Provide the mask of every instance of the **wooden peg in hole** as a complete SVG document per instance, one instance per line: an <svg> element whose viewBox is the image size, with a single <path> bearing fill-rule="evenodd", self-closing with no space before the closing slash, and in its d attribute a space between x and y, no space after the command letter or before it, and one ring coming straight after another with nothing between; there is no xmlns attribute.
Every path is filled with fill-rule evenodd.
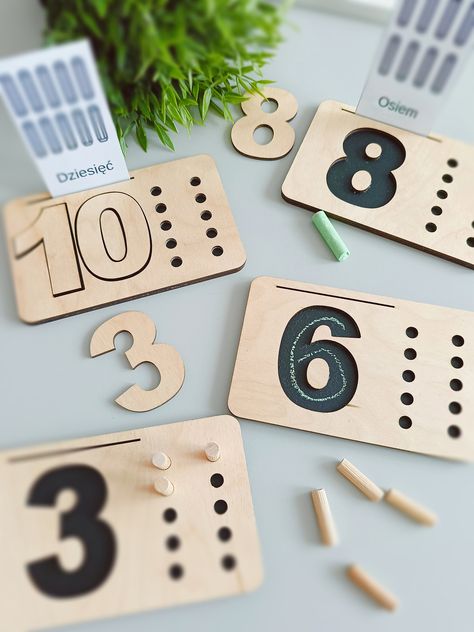
<svg viewBox="0 0 474 632"><path fill-rule="evenodd" d="M326 493L324 489L318 489L311 492L312 501L321 535L322 542L327 546L335 546L339 541L337 532L332 514Z"/></svg>
<svg viewBox="0 0 474 632"><path fill-rule="evenodd" d="M153 454L152 459L152 464L156 467L161 470L167 470L171 465L171 460L168 455L162 452L158 452Z"/></svg>
<svg viewBox="0 0 474 632"><path fill-rule="evenodd" d="M366 496L370 500L376 502L380 501L383 498L384 494L383 490L379 487L355 467L351 462L344 458L337 466L337 470Z"/></svg>
<svg viewBox="0 0 474 632"><path fill-rule="evenodd" d="M220 452L220 448L218 444L214 442L211 442L206 445L205 450L205 454L207 459L212 462L215 462L219 460L221 455Z"/></svg>
<svg viewBox="0 0 474 632"><path fill-rule="evenodd" d="M174 491L174 487L170 480L163 476L156 479L154 484L155 491L164 496L170 496Z"/></svg>
<svg viewBox="0 0 474 632"><path fill-rule="evenodd" d="M426 526L434 526L438 520L437 515L417 502L409 498L397 490L391 489L385 493L385 500L390 504L417 522Z"/></svg>
<svg viewBox="0 0 474 632"><path fill-rule="evenodd" d="M398 601L396 597L388 591L369 575L359 566L355 564L348 566L346 573L348 578L357 586L381 606L388 610L394 611L398 605Z"/></svg>

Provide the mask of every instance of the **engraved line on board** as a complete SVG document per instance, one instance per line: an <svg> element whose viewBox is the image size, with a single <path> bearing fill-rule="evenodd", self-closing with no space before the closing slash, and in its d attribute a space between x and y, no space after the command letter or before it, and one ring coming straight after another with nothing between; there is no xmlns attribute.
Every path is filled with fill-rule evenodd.
<svg viewBox="0 0 474 632"><path fill-rule="evenodd" d="M366 116L363 116L354 111L349 110L345 108L341 107L340 110L353 115L359 116L360 118L364 118L369 120L374 123L377 121L373 121ZM442 139L439 139L429 135L423 138L425 138L425 139L440 143L443 143ZM405 133L410 133L405 130L404 129Z"/></svg>
<svg viewBox="0 0 474 632"><path fill-rule="evenodd" d="M299 292L312 294L324 296L338 299L345 300L362 303L391 308L396 308L396 306L388 304L354 298L342 296L334 295L326 293L306 290L284 286L276 285L276 289L281 289Z"/></svg>
<svg viewBox="0 0 474 632"><path fill-rule="evenodd" d="M51 451L33 454L22 455L17 457L13 457L7 460L10 463L16 463L57 456L64 454L74 453L108 447L132 443L141 441L141 438L120 441L94 445L92 446L82 446L82 447Z"/></svg>

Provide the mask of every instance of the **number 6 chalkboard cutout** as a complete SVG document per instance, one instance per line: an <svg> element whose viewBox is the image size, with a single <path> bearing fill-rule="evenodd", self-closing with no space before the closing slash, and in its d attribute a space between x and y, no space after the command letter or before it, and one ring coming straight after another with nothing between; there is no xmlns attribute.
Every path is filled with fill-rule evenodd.
<svg viewBox="0 0 474 632"><path fill-rule="evenodd" d="M174 347L163 343L155 344L157 331L154 323L146 314L139 312L124 312L106 321L96 329L91 339L90 346L91 357L95 357L115 350L115 336L122 332L129 332L133 340L132 346L125 353L132 369L145 362L150 362L160 373L160 382L153 390L145 390L136 384L130 387L115 399L116 403L128 410L135 412L143 412L151 410L161 405L176 395L183 383L185 374L184 365L181 357Z"/></svg>

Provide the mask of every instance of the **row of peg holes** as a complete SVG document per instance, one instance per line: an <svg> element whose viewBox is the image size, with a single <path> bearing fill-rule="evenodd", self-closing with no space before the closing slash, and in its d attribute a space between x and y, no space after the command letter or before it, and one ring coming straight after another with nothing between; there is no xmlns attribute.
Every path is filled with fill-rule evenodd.
<svg viewBox="0 0 474 632"><path fill-rule="evenodd" d="M450 425L447 430L449 436L453 438L459 438L461 435L461 429L456 425ZM404 415L399 418L399 424L402 429L409 429L412 425L412 421L410 417ZM404 381L410 383L414 381L416 376L413 370L403 370L402 377ZM403 405L411 405L414 400L413 395L408 392L403 392L400 398ZM449 411L453 414L459 414L462 410L461 404L455 401L451 401L448 407ZM460 391L463 387L462 380L455 378L450 380L450 388L454 391ZM461 369L464 363L461 357L454 355L451 359L451 366L456 369ZM410 361L416 359L417 353L415 349L411 348L406 348L404 352L405 358ZM464 338L460 335L454 335L451 340L452 344L456 347L460 347L464 345ZM408 338L415 339L418 335L418 330L414 327L408 327L405 332Z"/></svg>
<svg viewBox="0 0 474 632"><path fill-rule="evenodd" d="M431 233L436 232L437 228L437 224L434 222L428 222L425 226L426 230ZM443 210L441 206L436 205L431 208L431 213L436 216L442 215ZM437 196L440 200L444 200L448 197L448 193L445 189L441 189L437 191ZM443 182L449 184L453 182L453 177L450 173L445 173L442 177ZM447 161L448 167L452 168L456 168L458 165L458 161L452 158ZM474 247L474 237L468 237L466 240L467 245L470 247ZM471 222L471 227L474 228L474 221Z"/></svg>
<svg viewBox="0 0 474 632"><path fill-rule="evenodd" d="M157 213L164 213L167 209L166 203L160 202L155 205L155 209ZM172 223L168 220L163 220L160 225L160 228L164 231L169 231L172 227ZM176 256L171 259L171 265L174 267L179 267L182 265L183 261L181 257ZM151 195L155 197L160 196L162 192L161 186L153 186L150 191ZM195 201L200 204L204 203L207 199L205 193L199 193L195 195ZM211 239L215 238L218 233L217 229L213 228L206 229L206 236ZM217 257L222 255L224 251L221 246L214 246L211 251L213 255ZM166 242L166 247L169 249L174 249L177 245L177 240L173 238L169 238ZM206 210L201 213L201 218L203 221L207 221L211 219L212 215L211 211ZM191 186L198 187L201 183L201 179L195 176L190 179Z"/></svg>
<svg viewBox="0 0 474 632"><path fill-rule="evenodd" d="M167 537L165 544L168 550L172 552L176 551L181 547L181 542L178 536L173 534ZM172 579L177 580L181 579L184 574L184 569L181 564L175 563L169 567L169 574ZM227 554L222 557L221 562L223 568L229 571L234 569L236 565L236 560L234 556ZM232 537L232 532L230 528L226 526L221 526L217 532L218 539L223 542L228 542ZM221 515L226 514L228 507L227 501L219 498L214 504L214 510L216 514ZM167 508L163 514L164 521L168 523L174 523L178 516L177 511L173 508ZM212 487L217 488L221 487L224 483L224 478L221 473L216 473L211 476L210 481Z"/></svg>

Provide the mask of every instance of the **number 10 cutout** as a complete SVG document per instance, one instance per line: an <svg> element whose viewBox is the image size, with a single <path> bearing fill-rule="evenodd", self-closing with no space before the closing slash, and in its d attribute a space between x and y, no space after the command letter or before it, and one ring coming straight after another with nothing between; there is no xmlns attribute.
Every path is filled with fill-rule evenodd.
<svg viewBox="0 0 474 632"><path fill-rule="evenodd" d="M471 420L474 410L474 366L470 360L474 351L474 313L278 279L259 277L251 286L229 397L229 408L236 416L314 432L455 459L474 460L474 430Z"/></svg>

